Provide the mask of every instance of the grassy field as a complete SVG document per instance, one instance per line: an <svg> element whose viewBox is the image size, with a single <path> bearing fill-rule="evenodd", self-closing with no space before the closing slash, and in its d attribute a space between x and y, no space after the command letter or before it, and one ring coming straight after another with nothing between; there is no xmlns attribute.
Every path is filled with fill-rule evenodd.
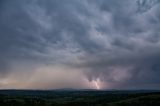
<svg viewBox="0 0 160 106"><path fill-rule="evenodd" d="M1 90L0 93L0 106L160 106L160 95L159 91L89 91L91 90L80 91L74 90L76 91L68 91L58 90L50 91L22 90Z"/></svg>

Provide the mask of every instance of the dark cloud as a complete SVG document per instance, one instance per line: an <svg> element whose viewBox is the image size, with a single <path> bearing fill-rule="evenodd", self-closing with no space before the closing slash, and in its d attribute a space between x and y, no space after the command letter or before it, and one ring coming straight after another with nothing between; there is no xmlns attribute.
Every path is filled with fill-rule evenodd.
<svg viewBox="0 0 160 106"><path fill-rule="evenodd" d="M160 2L159 0L137 0L138 8L138 12L145 12L151 9L152 7Z"/></svg>
<svg viewBox="0 0 160 106"><path fill-rule="evenodd" d="M3 82L0 82L1 87L3 88L12 86L12 81L19 83L21 82L13 76L20 75L28 76L32 75L31 80L27 80L26 85L23 85L23 87L35 88L34 83L31 82L39 83L44 78L40 75L45 71L50 78L45 77L45 82L44 86L55 87L66 87L64 83L69 83L71 87L75 87L77 82L81 83L81 88L85 88L89 82L83 83L85 76L90 82L98 80L102 83L100 88L114 88L127 89L132 88L136 89L141 88L160 88L159 84L160 82L159 76L160 72L160 40L159 33L160 25L158 24L160 20L159 7L159 0L123 0L119 1L115 0L62 0L64 1L54 0L50 1L36 0L29 1L25 0L16 0L12 1L6 0L2 0L0 4L0 76L7 75L9 77L1 78ZM56 77L64 86L60 86L61 84L52 85L50 80L57 80L51 78L50 73L54 76L57 72L60 77L63 77L69 81L63 81ZM80 82L77 78L72 86L72 83L75 77L65 72L69 70L74 71L77 77L79 73ZM68 77L54 70L64 70L61 72L68 74ZM3 85L7 78L11 84ZM62 69L58 69L62 66L66 66L68 70ZM22 77L23 81L26 77ZM51 72L46 70L52 70ZM71 76L71 79L67 78ZM58 80L54 83L58 83Z"/></svg>

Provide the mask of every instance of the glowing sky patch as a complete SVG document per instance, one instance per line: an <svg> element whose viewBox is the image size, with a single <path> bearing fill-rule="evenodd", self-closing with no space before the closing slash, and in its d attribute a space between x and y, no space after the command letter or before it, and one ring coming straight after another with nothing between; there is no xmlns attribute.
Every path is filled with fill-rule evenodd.
<svg viewBox="0 0 160 106"><path fill-rule="evenodd" d="M97 81L93 81L93 83L94 83L97 90L101 89L100 88L100 86L98 82Z"/></svg>

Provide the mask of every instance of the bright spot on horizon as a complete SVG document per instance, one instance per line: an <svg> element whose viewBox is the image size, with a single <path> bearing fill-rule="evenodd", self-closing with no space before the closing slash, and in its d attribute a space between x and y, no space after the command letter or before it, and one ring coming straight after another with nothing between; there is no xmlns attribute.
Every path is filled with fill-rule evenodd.
<svg viewBox="0 0 160 106"><path fill-rule="evenodd" d="M97 90L101 89L100 88L100 86L99 81L100 83L99 79L95 80L93 82Z"/></svg>

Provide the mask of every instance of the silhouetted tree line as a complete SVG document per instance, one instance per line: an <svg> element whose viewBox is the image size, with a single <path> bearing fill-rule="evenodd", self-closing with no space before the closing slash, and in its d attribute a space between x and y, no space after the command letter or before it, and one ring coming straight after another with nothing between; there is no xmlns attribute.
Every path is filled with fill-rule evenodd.
<svg viewBox="0 0 160 106"><path fill-rule="evenodd" d="M50 95L28 96L20 96L0 95L0 106L160 106L160 95L159 93L143 94L123 94L119 93L115 94L101 93L97 92L91 93L93 92L82 94L77 91L77 93L72 95L73 94L66 94L68 93L61 94L60 92L60 96L58 93Z"/></svg>

